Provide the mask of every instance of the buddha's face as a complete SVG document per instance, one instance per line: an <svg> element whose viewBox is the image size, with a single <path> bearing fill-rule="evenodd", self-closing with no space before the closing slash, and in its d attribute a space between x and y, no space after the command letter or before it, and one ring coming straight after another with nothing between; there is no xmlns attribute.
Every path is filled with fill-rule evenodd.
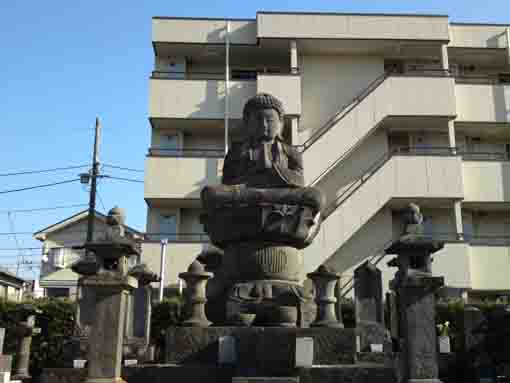
<svg viewBox="0 0 510 383"><path fill-rule="evenodd" d="M282 122L277 111L271 108L266 108L264 109L258 109L250 113L246 122L249 136L253 138L256 141L274 141L276 137L281 136Z"/></svg>

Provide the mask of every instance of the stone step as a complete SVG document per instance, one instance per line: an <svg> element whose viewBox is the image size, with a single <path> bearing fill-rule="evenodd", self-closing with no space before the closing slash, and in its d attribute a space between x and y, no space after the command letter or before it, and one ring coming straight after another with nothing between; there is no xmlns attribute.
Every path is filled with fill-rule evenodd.
<svg viewBox="0 0 510 383"><path fill-rule="evenodd" d="M235 368L229 367L194 365L159 364L124 367L122 371L122 378L129 383L165 383L174 382L197 383L260 383L264 382L275 383L335 383L339 382L360 383L396 383L394 369L374 363L359 363L353 365L349 364L325 366L314 366L310 368L293 369L292 376L251 377L237 376ZM45 383L81 383L86 381L87 369L53 368L44 370L40 382Z"/></svg>
<svg viewBox="0 0 510 383"><path fill-rule="evenodd" d="M232 383L299 383L299 377L233 377L232 379Z"/></svg>

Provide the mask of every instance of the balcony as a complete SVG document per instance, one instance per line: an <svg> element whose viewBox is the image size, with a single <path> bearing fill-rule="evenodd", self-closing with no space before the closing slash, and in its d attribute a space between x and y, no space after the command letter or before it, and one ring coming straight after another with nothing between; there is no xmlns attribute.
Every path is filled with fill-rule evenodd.
<svg viewBox="0 0 510 383"><path fill-rule="evenodd" d="M181 79L171 79L151 78L150 85L149 118L154 119L168 118L173 119L190 119L205 120L224 119L225 111L225 80ZM241 119L243 106L248 99L255 95L257 86L255 81L231 81L229 85L230 119Z"/></svg>
<svg viewBox="0 0 510 383"><path fill-rule="evenodd" d="M178 274L186 270L206 244L197 242L169 242L166 247L165 272L165 286L177 284L178 278ZM147 264L148 268L160 276L161 244L157 241L153 242L146 242L142 243L142 254L141 261Z"/></svg>
<svg viewBox="0 0 510 383"><path fill-rule="evenodd" d="M223 154L218 151L206 151L211 154L208 158L203 156L205 149L200 149L200 153L196 149L186 150L179 150L180 153L174 153L170 150L156 149L151 149L151 154L146 158L145 169L144 197L149 204L154 203L159 200L189 200L198 202L201 190L204 186L219 184L221 181L221 172L223 165ZM168 153L169 157L164 155Z"/></svg>
<svg viewBox="0 0 510 383"><path fill-rule="evenodd" d="M509 26L503 25L464 24L458 24L452 23L449 28L450 34L450 41L449 46L452 47L477 48L497 48L506 49L508 45L506 34L506 30Z"/></svg>
<svg viewBox="0 0 510 383"><path fill-rule="evenodd" d="M321 13L295 13L257 12L257 38L262 39L266 38L279 39L338 39L361 40L401 40L444 41L449 40L448 21L448 16L422 15L349 14Z"/></svg>
<svg viewBox="0 0 510 383"><path fill-rule="evenodd" d="M154 17L152 21L152 40L156 47L159 43L202 44L225 44L226 23L226 19L175 18L164 17ZM236 45L255 45L257 41L255 20L238 20L230 20L230 43Z"/></svg>
<svg viewBox="0 0 510 383"><path fill-rule="evenodd" d="M464 202L467 203L491 202L493 203L510 202L510 162L497 160L489 161L469 160L463 162Z"/></svg>
<svg viewBox="0 0 510 383"><path fill-rule="evenodd" d="M207 120L223 120L225 115L225 81L220 79L189 79L165 78L159 73L157 77L153 75L150 81L150 92L149 115L150 119L184 119ZM299 115L301 111L301 83L299 75L285 74L257 74L257 81L250 80L242 81L229 81L229 109L230 119L242 119L242 109L246 101L258 92L272 93L282 101L287 114L292 115ZM193 72L185 75L192 76ZM209 74L210 78L215 74Z"/></svg>
<svg viewBox="0 0 510 383"><path fill-rule="evenodd" d="M498 84L493 84L488 80L484 83L457 83L455 87L456 102L458 115L457 122L479 122L510 123L510 85Z"/></svg>

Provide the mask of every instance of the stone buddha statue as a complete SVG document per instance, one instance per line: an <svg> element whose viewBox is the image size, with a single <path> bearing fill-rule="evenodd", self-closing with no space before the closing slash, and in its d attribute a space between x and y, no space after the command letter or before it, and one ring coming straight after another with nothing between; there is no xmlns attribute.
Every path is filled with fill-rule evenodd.
<svg viewBox="0 0 510 383"><path fill-rule="evenodd" d="M316 188L304 186L302 153L282 139L284 112L282 103L270 94L258 94L246 102L243 111L243 119L245 134L244 140L232 145L225 158L223 170L222 185L206 186L201 193L203 212L201 219L212 243L224 252L219 266L214 270L215 278L209 282L212 296L209 301L213 304L216 298L222 296L226 299L226 322L242 314L254 315L256 324L264 325L291 326L296 324L297 308L302 297L300 282L303 278L303 258L299 250L309 245L318 232L324 201L323 193Z"/></svg>

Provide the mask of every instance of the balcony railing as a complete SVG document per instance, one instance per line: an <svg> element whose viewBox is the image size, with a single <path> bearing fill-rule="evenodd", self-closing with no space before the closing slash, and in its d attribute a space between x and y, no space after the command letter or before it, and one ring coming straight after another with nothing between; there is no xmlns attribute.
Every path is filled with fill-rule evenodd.
<svg viewBox="0 0 510 383"><path fill-rule="evenodd" d="M209 242L209 238L207 234L199 232L191 233L168 233L160 232L162 233L154 232L147 232L144 236L144 242L158 242L162 240L166 240L172 243L205 243Z"/></svg>
<svg viewBox="0 0 510 383"><path fill-rule="evenodd" d="M459 151L458 154L462 156L463 160L468 161L510 161L510 152L483 152L463 151Z"/></svg>
<svg viewBox="0 0 510 383"><path fill-rule="evenodd" d="M490 74L466 75L463 74L455 76L455 82L459 84L477 84L498 85L506 85L510 84L510 74Z"/></svg>
<svg viewBox="0 0 510 383"><path fill-rule="evenodd" d="M151 147L149 150L148 156L161 157L182 157L215 158L224 158L225 154L223 149L201 148L189 148L175 149Z"/></svg>

